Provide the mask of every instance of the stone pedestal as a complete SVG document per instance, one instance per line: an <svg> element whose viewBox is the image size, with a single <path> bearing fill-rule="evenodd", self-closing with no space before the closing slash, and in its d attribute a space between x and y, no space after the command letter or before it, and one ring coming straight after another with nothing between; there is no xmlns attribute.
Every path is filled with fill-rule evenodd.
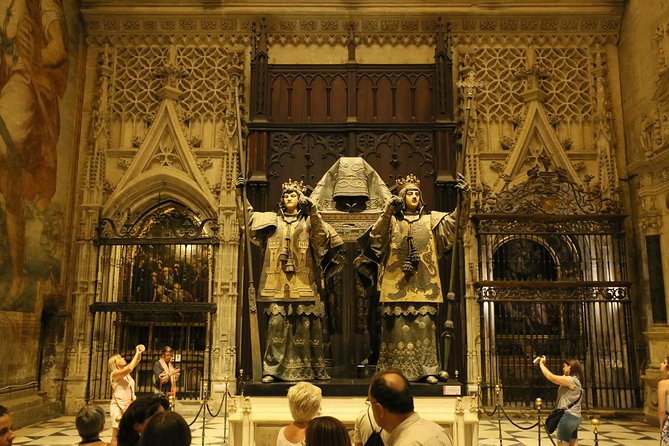
<svg viewBox="0 0 669 446"><path fill-rule="evenodd" d="M238 404L241 409L232 414L230 420L231 427L230 444L241 446L274 446L279 428L293 422L286 397L247 397ZM415 411L425 418L443 426L453 440L454 446L478 446L478 413L471 406L472 397L414 397ZM366 408L365 397L327 397L322 400L322 415L333 416L342 421L348 430L353 430L356 417L360 411Z"/></svg>
<svg viewBox="0 0 669 446"><path fill-rule="evenodd" d="M49 401L45 392L41 392L37 391L36 387L11 389L2 394L2 405L8 408L11 414L15 430L40 421L56 416L62 412L62 404L57 401Z"/></svg>

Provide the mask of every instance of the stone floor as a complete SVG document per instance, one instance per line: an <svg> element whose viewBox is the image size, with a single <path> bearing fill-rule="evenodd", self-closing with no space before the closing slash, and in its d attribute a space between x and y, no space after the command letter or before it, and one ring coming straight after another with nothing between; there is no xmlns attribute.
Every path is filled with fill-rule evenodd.
<svg viewBox="0 0 669 446"><path fill-rule="evenodd" d="M659 433L657 428L641 422L628 419L614 419L610 420L601 420L597 444L604 446L657 446L659 442ZM74 425L74 416L63 416L17 430L13 445L39 445L44 446L75 445L80 441ZM481 419L479 431L479 446L538 446L537 429L525 430L519 427L531 426L532 422L514 420L518 427L506 420L501 422L501 440L497 418L491 419L484 416ZM193 436L193 445L223 445L228 432L224 428L223 418L220 416L213 419L209 417L206 420L205 437L203 442L202 435L202 419L196 419L192 426ZM592 425L587 421L580 426L579 434L581 446L596 446ZM551 442L544 432L542 432L541 445L553 446ZM108 429L103 432L102 439L108 441L112 432ZM186 416L187 421L193 421L193 417Z"/></svg>

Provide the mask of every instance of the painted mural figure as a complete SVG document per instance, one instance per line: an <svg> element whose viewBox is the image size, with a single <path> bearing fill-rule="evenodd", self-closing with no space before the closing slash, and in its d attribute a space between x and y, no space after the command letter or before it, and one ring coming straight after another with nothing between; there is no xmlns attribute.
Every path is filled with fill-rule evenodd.
<svg viewBox="0 0 669 446"><path fill-rule="evenodd" d="M33 200L39 209L45 209L54 195L56 187L56 147L60 128L58 104L65 90L67 79L67 34L65 17L60 0L0 0L0 40L2 52L0 59L0 192L4 198L7 241L11 266L11 284L8 293L10 300L19 297L24 287L25 218L23 205L26 200Z"/></svg>
<svg viewBox="0 0 669 446"><path fill-rule="evenodd" d="M250 216L249 225L251 240L265 248L257 296L257 301L265 303L265 313L268 319L265 348L263 358L263 382L273 382L276 378L287 381L322 380L330 378L326 370L323 340L323 326L324 306L319 293L322 280L335 253L344 242L332 227L325 222L311 199L304 194L305 189L302 183L290 180L282 185L282 194L278 212L256 212L247 204Z"/></svg>
<svg viewBox="0 0 669 446"><path fill-rule="evenodd" d="M420 182L413 174L405 178L397 180L397 194L389 199L382 214L367 232L359 241L366 253L370 253L373 261L378 264L378 287L380 292L379 303L381 307L381 336L377 369L398 368L412 381L424 380L435 384L442 373L438 353L437 329L435 322L438 312L438 305L444 301L440 280L438 259L443 252L452 249L455 222L449 213L435 211L427 212L421 197Z"/></svg>

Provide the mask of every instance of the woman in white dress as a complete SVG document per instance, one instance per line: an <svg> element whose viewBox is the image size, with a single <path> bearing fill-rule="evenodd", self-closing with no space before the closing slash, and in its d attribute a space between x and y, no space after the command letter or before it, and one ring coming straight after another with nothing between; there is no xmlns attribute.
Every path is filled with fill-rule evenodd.
<svg viewBox="0 0 669 446"><path fill-rule="evenodd" d="M110 402L110 412L112 423L112 433L111 446L117 446L118 427L121 416L132 402L136 399L135 390L135 380L132 378L131 373L141 360L141 356L145 349L144 345L140 344L136 346L135 353L129 364L120 354L116 354L109 358L108 363L108 367L110 371L110 379L112 390L112 396Z"/></svg>

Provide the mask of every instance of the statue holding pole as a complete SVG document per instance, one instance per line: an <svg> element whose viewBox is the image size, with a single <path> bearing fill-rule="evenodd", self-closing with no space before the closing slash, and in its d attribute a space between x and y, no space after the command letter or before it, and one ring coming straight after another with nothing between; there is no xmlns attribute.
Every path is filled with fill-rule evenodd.
<svg viewBox="0 0 669 446"><path fill-rule="evenodd" d="M324 306L319 294L322 281L343 241L333 228L324 221L311 199L305 195L305 188L302 182L289 180L282 185L282 194L277 212L256 212L248 203L244 206L249 217L248 224L250 240L264 248L264 253L257 300L265 304L264 312L267 317L266 339L262 363L262 382L269 383L278 379L286 381L323 380L330 379L325 367L325 358L323 344L323 326ZM238 189L243 189L245 179L239 178Z"/></svg>
<svg viewBox="0 0 669 446"><path fill-rule="evenodd" d="M387 201L384 211L373 225L359 240L365 260L358 262L358 269L362 271L365 262L372 262L377 265L375 278L370 278L369 282L377 284L380 294L379 303L382 315L380 348L377 369L399 368L410 381L424 380L433 384L448 377L446 369L453 339L453 311L455 279L457 272L456 249L452 254L448 292L443 294L438 261L442 254L456 247L459 235L458 224L463 193L469 190L463 172L466 138L457 156L457 165L455 175L458 192L456 208L452 213L427 211L421 195L420 180L411 174L396 181L396 194ZM440 304L446 303L446 319L443 333L444 341L444 354L440 356L436 322ZM458 84L467 88L467 99L464 129L468 127L469 114L474 88L478 85L471 73L466 82Z"/></svg>
<svg viewBox="0 0 669 446"><path fill-rule="evenodd" d="M453 244L454 220L448 212L427 211L421 196L420 181L413 174L397 180L397 194L387 201L384 211L364 236L359 239L365 253L378 265L378 284L382 317L381 328L381 338L377 370L398 367L410 381L425 380L430 383L436 383L439 376L444 376L439 359L436 320L439 304L443 303L443 295L440 281L438 259L443 252L450 250Z"/></svg>

